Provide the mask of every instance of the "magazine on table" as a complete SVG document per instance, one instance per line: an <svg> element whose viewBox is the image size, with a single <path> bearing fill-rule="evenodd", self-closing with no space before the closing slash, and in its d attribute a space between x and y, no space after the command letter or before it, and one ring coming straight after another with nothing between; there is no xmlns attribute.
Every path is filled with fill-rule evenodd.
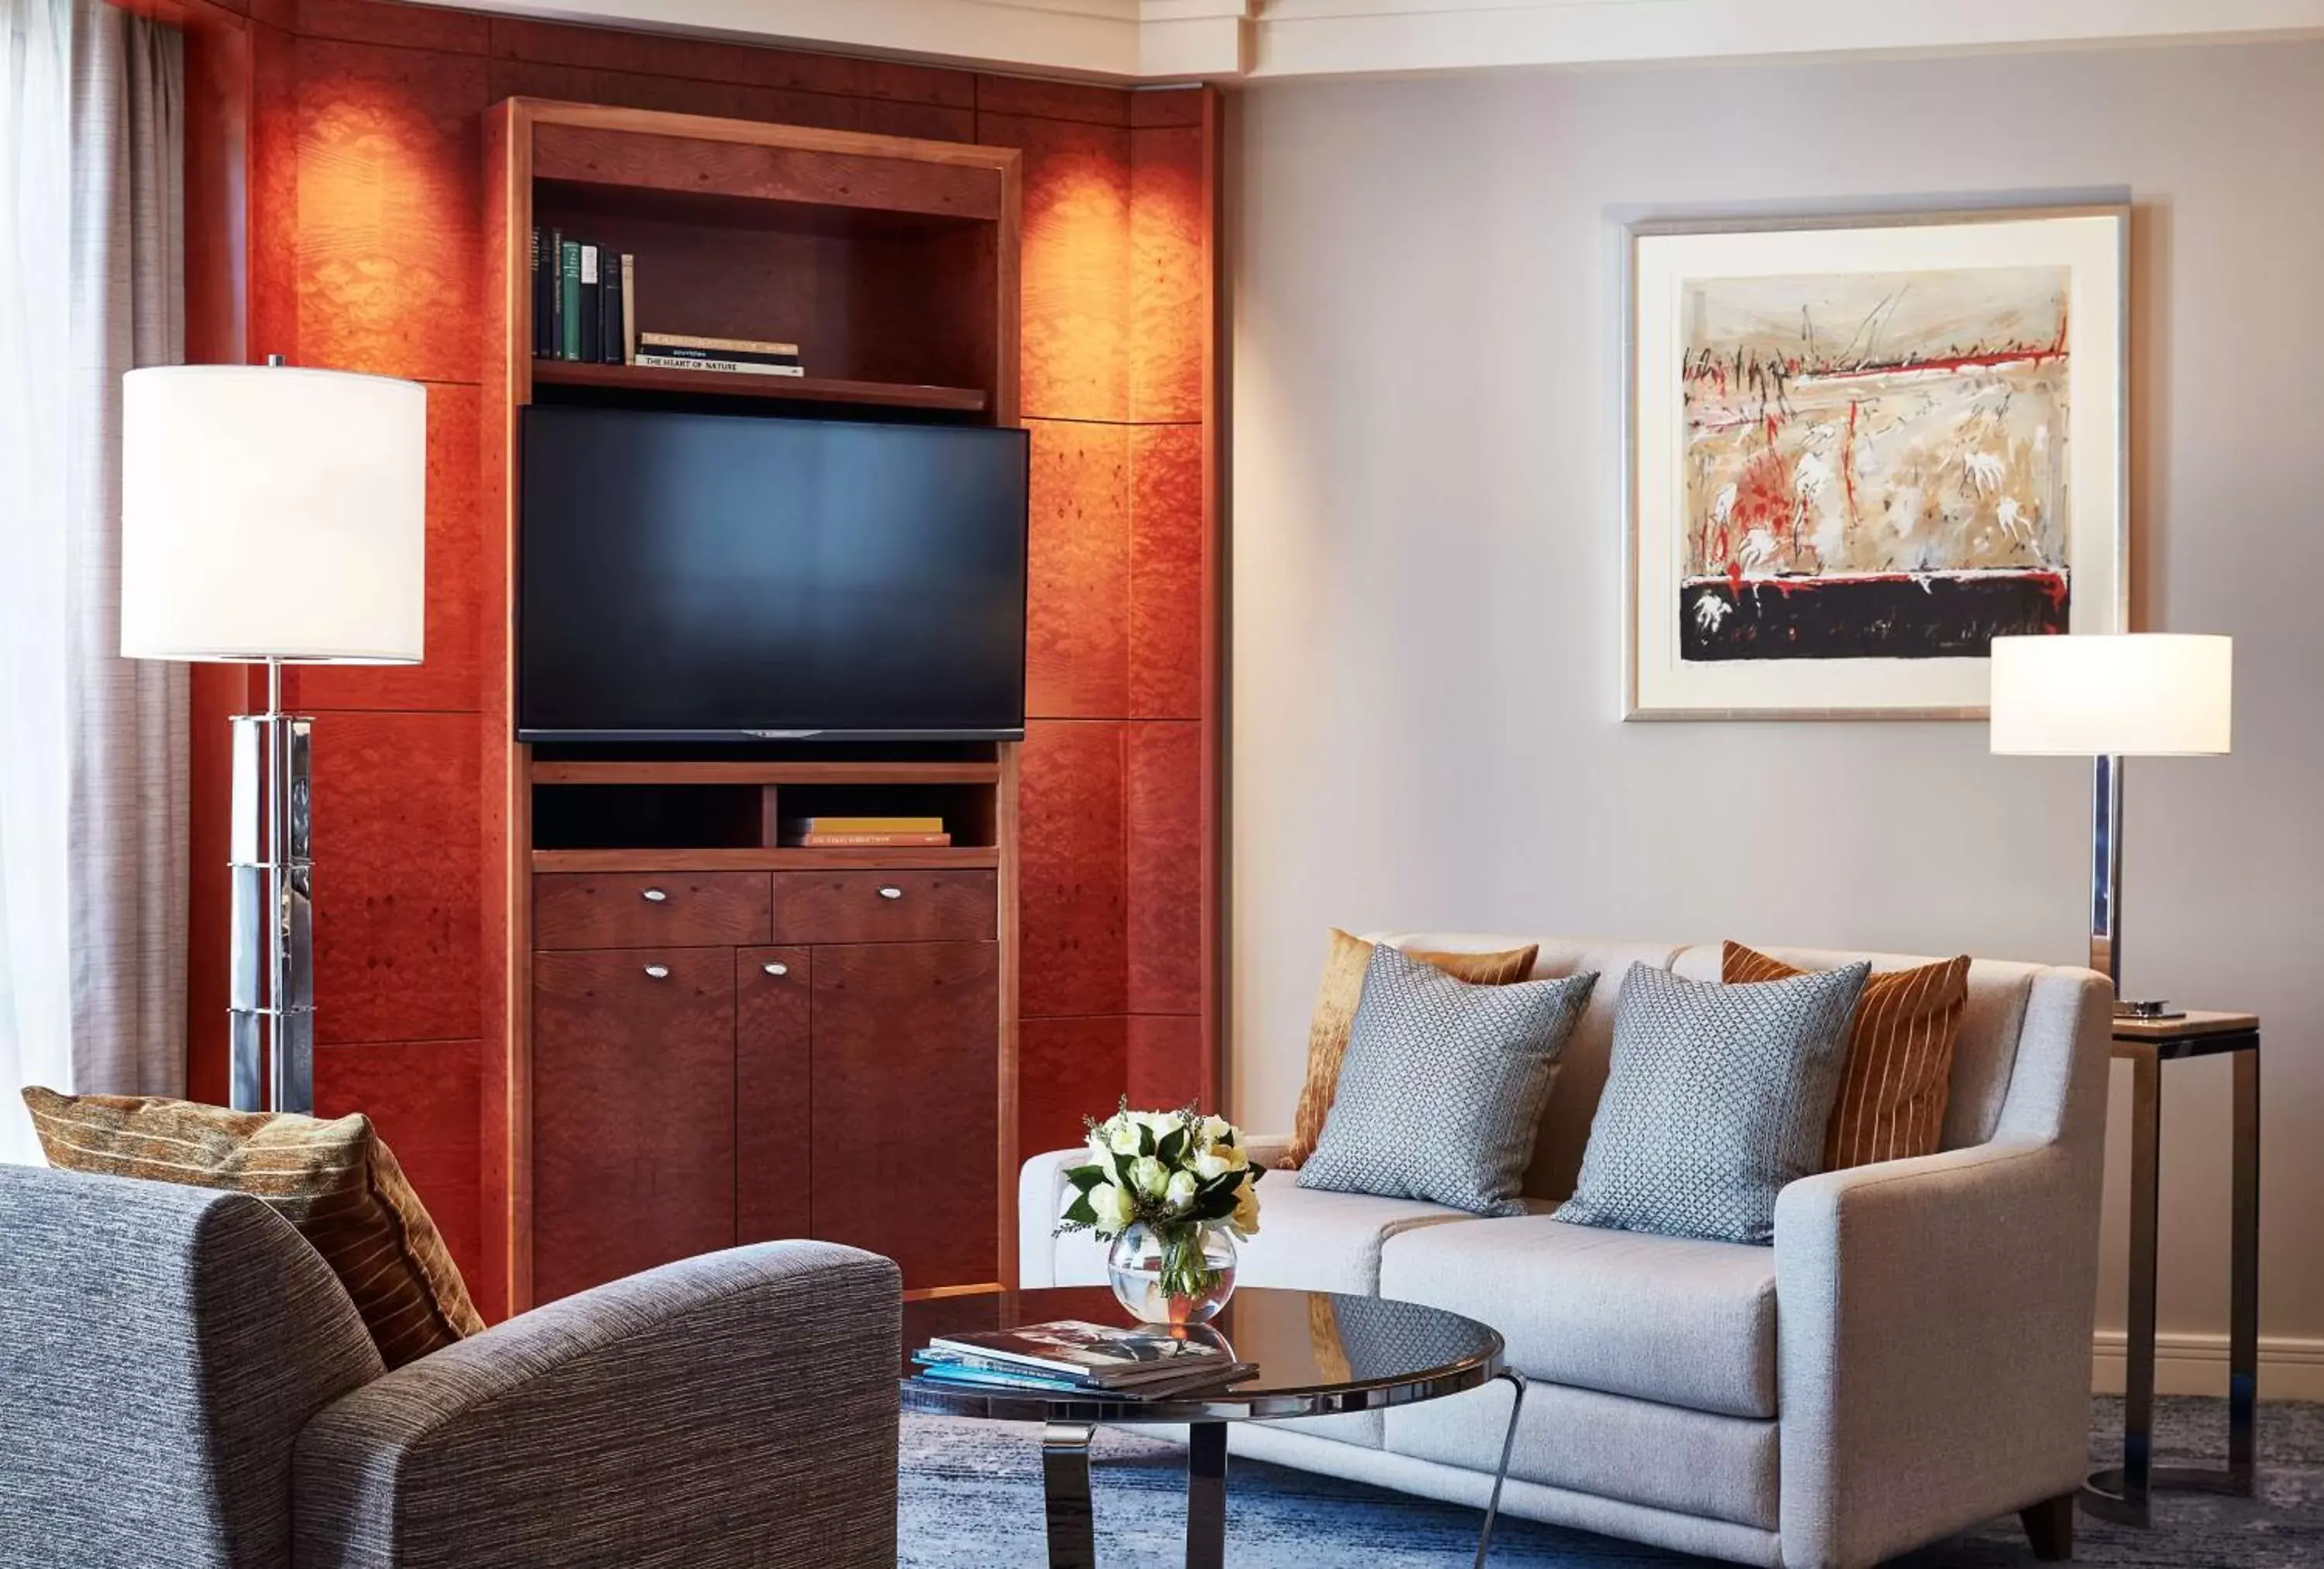
<svg viewBox="0 0 2324 1569"><path fill-rule="evenodd" d="M957 1364L974 1358L973 1365L1020 1369L1068 1381L1077 1386L1117 1390L1154 1380L1174 1381L1201 1372L1215 1376L1234 1363L1230 1353L1219 1347L1152 1328L1126 1328L1069 1320L935 1338L922 1355Z"/></svg>
<svg viewBox="0 0 2324 1569"><path fill-rule="evenodd" d="M1181 1367L1167 1376L1145 1378L1124 1384L1102 1385L983 1358L954 1359L951 1353L929 1349L915 1354L921 1380L950 1387L1011 1390L1131 1400L1165 1399L1182 1394L1219 1388L1251 1375L1257 1371L1255 1363L1223 1363L1190 1371Z"/></svg>

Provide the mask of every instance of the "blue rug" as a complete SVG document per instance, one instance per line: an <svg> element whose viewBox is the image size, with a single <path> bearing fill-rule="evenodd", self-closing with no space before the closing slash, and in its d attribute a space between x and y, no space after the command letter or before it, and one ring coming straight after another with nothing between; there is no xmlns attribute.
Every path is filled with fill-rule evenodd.
<svg viewBox="0 0 2324 1569"><path fill-rule="evenodd" d="M2324 1564L2324 1406L2269 1403L2261 1412L2262 1497L2249 1500L2173 1493L2158 1500L2156 1529L2140 1532L2080 1518L2076 1562L2129 1569L2287 1569ZM1230 1564L1342 1569L1435 1569L1471 1563L1479 1512L1239 1458L1229 1476L1228 1557ZM908 1414L904 1418L900 1564L908 1569L997 1569L1045 1564L1037 1428ZM1095 1441L1093 1471L1099 1557L1103 1569L1173 1569L1183 1562L1183 1451L1128 1431L1104 1430ZM1497 1530L1492 1561L1498 1569L1688 1569L1708 1561L1534 1522L1506 1519ZM1899 1569L1997 1569L2034 1563L2014 1517L1896 1562ZM2169 1399L2160 1402L2157 1439L2164 1459L2208 1460L2225 1444L2222 1401ZM2093 1464L2107 1463L2119 1430L2119 1401L2098 1400L2094 1413Z"/></svg>

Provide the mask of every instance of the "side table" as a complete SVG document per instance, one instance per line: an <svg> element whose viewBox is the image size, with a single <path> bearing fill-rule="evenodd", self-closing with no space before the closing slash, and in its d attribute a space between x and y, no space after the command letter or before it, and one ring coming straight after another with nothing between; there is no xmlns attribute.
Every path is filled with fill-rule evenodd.
<svg viewBox="0 0 2324 1569"><path fill-rule="evenodd" d="M2099 1518L2141 1527L2150 1524L2150 1494L2156 1490L2187 1490L2248 1496L2254 1491L2258 1306L2258 1219L2260 1133L2260 1020L2250 1014L2190 1012L2175 1018L2116 1018L2111 1055L2133 1063L2131 1213L2123 1454L2121 1465L2091 1473L2080 1496L2083 1509ZM2219 1054L2234 1058L2228 1443L2226 1467L2155 1467L2153 1463L2153 1411L2155 1359L2162 1064Z"/></svg>

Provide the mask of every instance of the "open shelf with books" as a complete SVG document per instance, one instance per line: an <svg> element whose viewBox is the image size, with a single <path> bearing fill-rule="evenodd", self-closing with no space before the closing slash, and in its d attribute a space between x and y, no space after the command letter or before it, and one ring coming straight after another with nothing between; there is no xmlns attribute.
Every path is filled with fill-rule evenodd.
<svg viewBox="0 0 2324 1569"><path fill-rule="evenodd" d="M779 377L663 368L645 365L573 362L542 359L532 370L537 386L588 389L620 394L637 393L779 399L881 408L919 409L963 415L982 414L989 407L989 396L979 389L859 381L828 377Z"/></svg>

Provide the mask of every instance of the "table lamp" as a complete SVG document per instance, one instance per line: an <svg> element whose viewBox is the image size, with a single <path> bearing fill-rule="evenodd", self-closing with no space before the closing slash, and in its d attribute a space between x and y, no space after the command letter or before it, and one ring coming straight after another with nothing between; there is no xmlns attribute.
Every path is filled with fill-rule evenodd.
<svg viewBox="0 0 2324 1569"><path fill-rule="evenodd" d="M166 366L127 372L123 385L122 653L125 657L265 665L267 711L232 719L231 1105L236 1109L312 1112L314 1035L309 720L281 711L281 665L293 663L415 664L422 659L426 391L418 382L287 366L274 355L265 366Z"/></svg>
<svg viewBox="0 0 2324 1569"><path fill-rule="evenodd" d="M2116 986L2117 1015L2138 1017L2174 1017L2165 1003L2121 1000L2120 913L2125 757L2221 756L2231 750L2231 638L2222 636L2164 634L1999 636L1991 642L1990 750L1995 754L2089 756L2093 760L2093 849L2091 865L2090 967L2105 973Z"/></svg>

